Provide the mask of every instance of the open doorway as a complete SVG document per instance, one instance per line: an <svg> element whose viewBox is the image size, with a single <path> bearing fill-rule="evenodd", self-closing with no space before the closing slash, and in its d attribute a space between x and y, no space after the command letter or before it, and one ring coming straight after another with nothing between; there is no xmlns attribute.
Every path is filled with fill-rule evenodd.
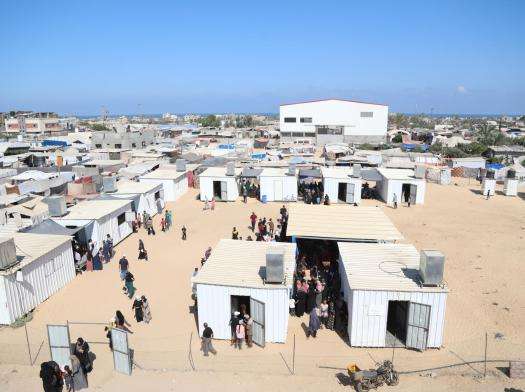
<svg viewBox="0 0 525 392"><path fill-rule="evenodd" d="M405 346L407 333L407 321L409 302L407 301L389 301L388 304L387 327L386 336L386 347L399 346Z"/></svg>
<svg viewBox="0 0 525 392"><path fill-rule="evenodd" d="M213 181L213 197L217 200L221 200L222 192L221 181Z"/></svg>
<svg viewBox="0 0 525 392"><path fill-rule="evenodd" d="M410 199L411 188L411 184L407 183L403 183L402 186L402 193L401 191L402 197L402 201L406 203L408 203Z"/></svg>
<svg viewBox="0 0 525 392"><path fill-rule="evenodd" d="M250 296L242 296L232 295L231 298L231 313L235 312L236 311L240 312L242 314L250 314Z"/></svg>
<svg viewBox="0 0 525 392"><path fill-rule="evenodd" d="M339 182L338 185L338 200L344 202L346 202L347 188L347 183L341 182Z"/></svg>

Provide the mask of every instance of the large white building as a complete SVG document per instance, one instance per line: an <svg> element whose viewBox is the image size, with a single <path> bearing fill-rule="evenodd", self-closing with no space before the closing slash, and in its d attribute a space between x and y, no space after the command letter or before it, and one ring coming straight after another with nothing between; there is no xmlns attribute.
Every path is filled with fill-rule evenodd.
<svg viewBox="0 0 525 392"><path fill-rule="evenodd" d="M368 103L339 99L320 100L280 105L280 123L281 139L286 140L292 140L296 138L312 138L320 145L336 142L361 143L381 143L386 141L388 114L388 106L379 104Z"/></svg>

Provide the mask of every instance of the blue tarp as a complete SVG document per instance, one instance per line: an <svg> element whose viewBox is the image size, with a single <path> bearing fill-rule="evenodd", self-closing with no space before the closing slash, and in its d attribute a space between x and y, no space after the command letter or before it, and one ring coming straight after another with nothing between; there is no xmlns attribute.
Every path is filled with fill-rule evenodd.
<svg viewBox="0 0 525 392"><path fill-rule="evenodd" d="M498 170L503 168L506 166L500 163L488 163L490 164L486 164L486 169Z"/></svg>
<svg viewBox="0 0 525 392"><path fill-rule="evenodd" d="M220 149L226 149L231 150L235 149L235 145L233 144L219 144L218 147Z"/></svg>
<svg viewBox="0 0 525 392"><path fill-rule="evenodd" d="M71 145L66 141L58 140L46 139L42 141L42 146L46 147L50 146L54 146L65 147L69 145Z"/></svg>
<svg viewBox="0 0 525 392"><path fill-rule="evenodd" d="M303 158L298 156L294 156L296 157L291 158L289 162L289 163L294 164L303 164L308 162Z"/></svg>
<svg viewBox="0 0 525 392"><path fill-rule="evenodd" d="M429 146L426 144L411 144L403 143L402 146L403 150L407 151L411 151L416 148L421 148L424 152L428 151Z"/></svg>
<svg viewBox="0 0 525 392"><path fill-rule="evenodd" d="M251 155L251 158L254 159L262 160L266 158L266 154L264 153L256 153Z"/></svg>

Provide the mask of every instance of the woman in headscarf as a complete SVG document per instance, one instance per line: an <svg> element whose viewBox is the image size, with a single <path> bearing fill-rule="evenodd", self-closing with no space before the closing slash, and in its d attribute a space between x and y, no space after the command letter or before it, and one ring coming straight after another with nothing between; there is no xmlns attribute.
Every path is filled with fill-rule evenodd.
<svg viewBox="0 0 525 392"><path fill-rule="evenodd" d="M120 310L117 310L114 318L115 322L115 326L120 329L130 332L131 332L128 327L131 326L127 321L124 316ZM113 321L113 317L112 320L110 321Z"/></svg>
<svg viewBox="0 0 525 392"><path fill-rule="evenodd" d="M143 242L142 239L139 239L139 248L138 246L139 254L138 258L139 260L143 259L147 261L148 259L147 252L146 250Z"/></svg>
<svg viewBox="0 0 525 392"><path fill-rule="evenodd" d="M317 279L316 282L316 297L315 299L316 307L320 308L320 307L322 303L324 287L324 285L320 279Z"/></svg>
<svg viewBox="0 0 525 392"><path fill-rule="evenodd" d="M313 308L310 313L309 323L306 335L307 335L307 338L311 336L316 337L317 332L320 327L320 321L317 312L317 308Z"/></svg>
<svg viewBox="0 0 525 392"><path fill-rule="evenodd" d="M78 359L81 367L84 373L86 374L92 371L92 365L91 360L89 354L89 346L87 342L82 339L84 338L79 337L76 342L73 355L74 354Z"/></svg>
<svg viewBox="0 0 525 392"><path fill-rule="evenodd" d="M134 301L132 305L132 309L135 313L134 312L135 320L138 322L142 322L144 317L141 298L139 296L135 296Z"/></svg>
<svg viewBox="0 0 525 392"><path fill-rule="evenodd" d="M72 391L78 391L85 388L88 388L87 378L82 368L79 359L75 355L71 355L70 358L71 366L69 370L68 374L70 378L70 382L72 387Z"/></svg>
<svg viewBox="0 0 525 392"><path fill-rule="evenodd" d="M142 305L143 317L145 323L149 323L150 322L152 318L149 302L145 296L141 296Z"/></svg>
<svg viewBox="0 0 525 392"><path fill-rule="evenodd" d="M328 307L328 317L326 325L327 329L334 330L335 318L335 306L333 301L330 301Z"/></svg>
<svg viewBox="0 0 525 392"><path fill-rule="evenodd" d="M103 266L102 265L102 261L101 259L103 250L101 249L103 248L99 248L99 250L93 257L93 270L102 270Z"/></svg>
<svg viewBox="0 0 525 392"><path fill-rule="evenodd" d="M310 313L312 309L316 306L316 286L315 282L312 278L309 283L308 291L307 296L306 313Z"/></svg>
<svg viewBox="0 0 525 392"><path fill-rule="evenodd" d="M297 290L295 297L296 302L295 309L295 314L298 318L303 316L305 312L306 300L306 293L302 290Z"/></svg>
<svg viewBox="0 0 525 392"><path fill-rule="evenodd" d="M134 281L134 276L128 271L125 276L125 287L128 298L133 298L135 292Z"/></svg>

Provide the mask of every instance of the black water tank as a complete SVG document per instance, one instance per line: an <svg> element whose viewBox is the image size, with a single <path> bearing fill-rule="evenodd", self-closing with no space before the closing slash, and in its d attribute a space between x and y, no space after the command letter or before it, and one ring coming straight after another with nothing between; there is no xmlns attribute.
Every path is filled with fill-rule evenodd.
<svg viewBox="0 0 525 392"><path fill-rule="evenodd" d="M507 172L507 178L511 179L515 179L516 177L516 171L513 169L509 169Z"/></svg>
<svg viewBox="0 0 525 392"><path fill-rule="evenodd" d="M495 177L495 172L492 170L487 170L486 174L486 178L489 179L494 179Z"/></svg>

